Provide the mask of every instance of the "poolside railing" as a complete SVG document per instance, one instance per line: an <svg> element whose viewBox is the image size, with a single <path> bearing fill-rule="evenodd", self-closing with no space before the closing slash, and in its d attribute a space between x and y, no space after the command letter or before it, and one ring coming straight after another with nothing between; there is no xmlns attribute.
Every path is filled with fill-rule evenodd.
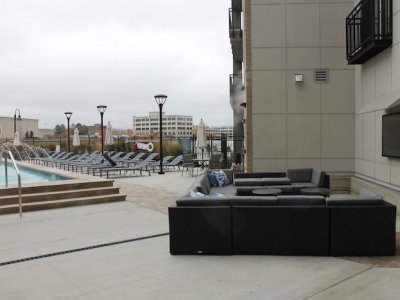
<svg viewBox="0 0 400 300"><path fill-rule="evenodd" d="M4 164L5 166L5 184L7 188L8 186L8 160L7 162L8 157L10 158L15 170L17 174L18 179L18 183L19 203L19 214L21 218L22 216L22 194L21 181L21 177L20 172L11 151L1 151L0 153L1 153L0 157L4 158L5 162Z"/></svg>

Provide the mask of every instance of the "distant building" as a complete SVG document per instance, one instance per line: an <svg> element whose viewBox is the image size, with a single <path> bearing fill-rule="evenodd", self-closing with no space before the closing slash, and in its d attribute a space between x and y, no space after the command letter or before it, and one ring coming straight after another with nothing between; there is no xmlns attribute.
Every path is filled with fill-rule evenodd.
<svg viewBox="0 0 400 300"><path fill-rule="evenodd" d="M163 135L166 136L179 137L190 136L192 135L193 121L193 117L185 115L166 115L164 112L162 116L163 124ZM159 135L159 112L149 112L149 116L133 116L133 125L132 127L134 136L140 136Z"/></svg>
<svg viewBox="0 0 400 300"><path fill-rule="evenodd" d="M206 134L207 136L211 136L214 138L221 138L221 134L226 134L227 138L233 138L234 134L234 127L232 126L206 126ZM198 127L196 124L193 128L193 134L197 134Z"/></svg>
<svg viewBox="0 0 400 300"><path fill-rule="evenodd" d="M228 138L233 138L234 132L234 127L232 126L214 126L210 127L206 127L206 132L212 134L212 136L216 138L220 138L221 136L221 134L225 134L227 137Z"/></svg>
<svg viewBox="0 0 400 300"><path fill-rule="evenodd" d="M22 120L16 120L16 130L20 132L22 138L24 138L26 132L30 133L31 130L34 136L39 138L43 137L45 132L38 128L39 119L22 118ZM14 139L14 117L0 117L0 139Z"/></svg>

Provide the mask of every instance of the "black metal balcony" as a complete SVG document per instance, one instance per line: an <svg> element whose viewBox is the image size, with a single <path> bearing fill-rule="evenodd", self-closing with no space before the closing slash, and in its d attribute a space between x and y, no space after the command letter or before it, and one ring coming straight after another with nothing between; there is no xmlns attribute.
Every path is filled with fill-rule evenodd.
<svg viewBox="0 0 400 300"><path fill-rule="evenodd" d="M243 33L241 23L241 12L233 11L231 7L229 10L229 34L230 38L235 38L239 37L242 38Z"/></svg>
<svg viewBox="0 0 400 300"><path fill-rule="evenodd" d="M364 63L376 55L392 45L392 0L362 0L351 12L346 19L346 49L347 59L349 64L360 64Z"/></svg>
<svg viewBox="0 0 400 300"><path fill-rule="evenodd" d="M242 11L242 0L232 0L231 2L231 6L234 11Z"/></svg>
<svg viewBox="0 0 400 300"><path fill-rule="evenodd" d="M243 34L241 18L241 13L240 11L236 11L232 9L229 9L229 34L231 45L232 50L233 58L236 61L243 61Z"/></svg>
<svg viewBox="0 0 400 300"><path fill-rule="evenodd" d="M230 94L231 96L235 94L241 93L243 89L242 76L242 74L230 74L229 80L230 82Z"/></svg>

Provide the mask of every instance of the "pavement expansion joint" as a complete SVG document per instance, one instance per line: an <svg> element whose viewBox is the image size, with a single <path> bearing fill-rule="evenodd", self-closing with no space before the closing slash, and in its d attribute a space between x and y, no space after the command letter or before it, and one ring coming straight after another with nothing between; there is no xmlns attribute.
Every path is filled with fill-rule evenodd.
<svg viewBox="0 0 400 300"><path fill-rule="evenodd" d="M167 233L164 233L152 235L136 238L124 240L113 242L95 245L79 248L62 251L51 253L35 256L8 261L4 262L0 262L0 267L3 266L35 260L45 258L73 253L78 252L90 250L100 248L117 245L127 243L139 241L148 239L161 237L164 236L169 235L168 231Z"/></svg>
<svg viewBox="0 0 400 300"><path fill-rule="evenodd" d="M367 267L366 269L361 270L361 271L351 275L329 286L319 291L314 294L302 299L302 300L306 300L311 299L316 296L346 281L361 274L370 270L374 268L372 265L371 267Z"/></svg>

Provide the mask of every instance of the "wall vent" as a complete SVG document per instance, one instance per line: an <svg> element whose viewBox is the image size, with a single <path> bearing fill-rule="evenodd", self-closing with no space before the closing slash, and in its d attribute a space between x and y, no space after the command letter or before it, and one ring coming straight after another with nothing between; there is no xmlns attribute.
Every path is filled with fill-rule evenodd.
<svg viewBox="0 0 400 300"><path fill-rule="evenodd" d="M327 69L318 69L314 70L314 79L315 83L328 83L329 81L329 70Z"/></svg>

